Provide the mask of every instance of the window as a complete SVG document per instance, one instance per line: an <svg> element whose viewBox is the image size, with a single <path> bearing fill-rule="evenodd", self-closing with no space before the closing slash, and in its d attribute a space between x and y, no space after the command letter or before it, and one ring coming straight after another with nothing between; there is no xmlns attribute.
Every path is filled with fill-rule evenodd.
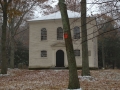
<svg viewBox="0 0 120 90"><path fill-rule="evenodd" d="M58 27L57 30L57 40L63 40L63 29L60 27Z"/></svg>
<svg viewBox="0 0 120 90"><path fill-rule="evenodd" d="M41 50L41 57L47 57L47 51L43 50L42 52Z"/></svg>
<svg viewBox="0 0 120 90"><path fill-rule="evenodd" d="M47 32L46 28L42 28L41 31L41 40L47 40Z"/></svg>
<svg viewBox="0 0 120 90"><path fill-rule="evenodd" d="M91 56L91 51L88 51L88 56Z"/></svg>
<svg viewBox="0 0 120 90"><path fill-rule="evenodd" d="M74 29L74 39L80 39L80 28L77 26L75 26Z"/></svg>
<svg viewBox="0 0 120 90"><path fill-rule="evenodd" d="M75 57L76 56L80 56L80 50L74 50Z"/></svg>

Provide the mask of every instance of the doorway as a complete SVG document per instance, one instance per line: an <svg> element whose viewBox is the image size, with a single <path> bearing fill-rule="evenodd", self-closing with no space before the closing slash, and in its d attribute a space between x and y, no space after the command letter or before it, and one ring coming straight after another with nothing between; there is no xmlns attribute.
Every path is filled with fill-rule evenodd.
<svg viewBox="0 0 120 90"><path fill-rule="evenodd" d="M64 52L62 50L58 50L56 53L56 67L64 67Z"/></svg>

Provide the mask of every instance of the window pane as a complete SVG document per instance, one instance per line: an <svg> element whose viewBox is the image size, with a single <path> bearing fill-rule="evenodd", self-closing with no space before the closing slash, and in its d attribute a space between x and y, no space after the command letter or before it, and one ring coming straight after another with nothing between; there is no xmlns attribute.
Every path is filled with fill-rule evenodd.
<svg viewBox="0 0 120 90"><path fill-rule="evenodd" d="M74 26L74 39L80 39L80 28L76 26L75 28Z"/></svg>
<svg viewBox="0 0 120 90"><path fill-rule="evenodd" d="M47 51L41 51L41 57L47 57Z"/></svg>
<svg viewBox="0 0 120 90"><path fill-rule="evenodd" d="M41 40L47 40L47 32L46 28L42 28L41 31Z"/></svg>
<svg viewBox="0 0 120 90"><path fill-rule="evenodd" d="M57 40L63 40L63 29L60 27L58 27L57 30Z"/></svg>
<svg viewBox="0 0 120 90"><path fill-rule="evenodd" d="M91 56L91 51L88 51L88 56Z"/></svg>
<svg viewBox="0 0 120 90"><path fill-rule="evenodd" d="M74 50L75 57L76 56L80 56L80 50Z"/></svg>

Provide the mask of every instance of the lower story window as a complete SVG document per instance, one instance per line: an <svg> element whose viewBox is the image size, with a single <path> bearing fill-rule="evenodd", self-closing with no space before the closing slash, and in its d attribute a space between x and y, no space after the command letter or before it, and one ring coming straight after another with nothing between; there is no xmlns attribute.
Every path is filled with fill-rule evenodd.
<svg viewBox="0 0 120 90"><path fill-rule="evenodd" d="M80 50L74 50L75 57L76 56L80 56Z"/></svg>
<svg viewBox="0 0 120 90"><path fill-rule="evenodd" d="M47 57L47 51L46 50L42 50L41 53L41 57Z"/></svg>

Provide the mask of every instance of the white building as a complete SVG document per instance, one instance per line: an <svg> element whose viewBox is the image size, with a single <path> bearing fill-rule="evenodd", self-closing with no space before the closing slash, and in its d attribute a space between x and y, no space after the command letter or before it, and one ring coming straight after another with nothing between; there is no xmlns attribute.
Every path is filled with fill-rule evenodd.
<svg viewBox="0 0 120 90"><path fill-rule="evenodd" d="M41 68L46 68L63 67L68 67L68 63L67 59L65 43L64 41L62 25L61 16L60 12L56 12L56 13L41 17L41 18L30 20L28 21L29 25L29 67L30 69ZM71 31L73 42L74 49L77 66L78 67L82 67L82 54L81 39L81 35L80 14L76 12L73 12L68 10L68 14L70 23ZM88 42L89 61L89 66L92 68L97 68L98 66L98 61L97 44L97 38L92 38L98 34L95 33L97 30L98 29L94 26L96 23L93 17L87 17L87 21L91 21L91 22L87 24L88 34Z"/></svg>

